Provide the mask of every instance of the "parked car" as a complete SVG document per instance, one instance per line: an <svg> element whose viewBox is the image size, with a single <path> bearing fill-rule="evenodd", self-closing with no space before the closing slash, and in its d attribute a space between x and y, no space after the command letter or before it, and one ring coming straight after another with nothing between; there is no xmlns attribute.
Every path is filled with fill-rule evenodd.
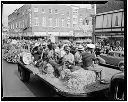
<svg viewBox="0 0 128 102"><path fill-rule="evenodd" d="M116 74L111 78L110 87L109 89L111 90L109 90L111 99L114 100L118 100L122 101L125 100L125 95L124 97L125 93L124 95L125 86L124 79L124 74L125 73L121 72Z"/></svg>
<svg viewBox="0 0 128 102"><path fill-rule="evenodd" d="M124 51L112 51L108 52L108 54L99 54L101 55L96 58L96 63L100 64L104 64L111 65L117 67L122 71L124 71L124 66L123 68L124 64Z"/></svg>

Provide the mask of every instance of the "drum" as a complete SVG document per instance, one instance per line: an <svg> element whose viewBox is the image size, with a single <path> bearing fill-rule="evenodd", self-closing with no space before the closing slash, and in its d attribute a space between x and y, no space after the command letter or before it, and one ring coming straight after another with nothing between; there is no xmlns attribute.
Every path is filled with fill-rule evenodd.
<svg viewBox="0 0 128 102"><path fill-rule="evenodd" d="M20 61L21 61L26 65L30 64L32 61L32 57L31 53L23 52L20 57Z"/></svg>

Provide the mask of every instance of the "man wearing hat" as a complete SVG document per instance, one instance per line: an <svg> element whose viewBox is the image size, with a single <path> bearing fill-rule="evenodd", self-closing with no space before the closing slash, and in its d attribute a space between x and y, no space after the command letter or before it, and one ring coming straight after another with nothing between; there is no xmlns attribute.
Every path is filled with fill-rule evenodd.
<svg viewBox="0 0 128 102"><path fill-rule="evenodd" d="M75 54L75 65L80 66L82 65L82 54L84 51L84 47L81 45L79 45L76 53Z"/></svg>
<svg viewBox="0 0 128 102"><path fill-rule="evenodd" d="M87 44L87 47L86 52L82 53L82 54L83 68L87 70L92 70L94 68L93 63L93 62L95 59L95 54L91 52L95 51L94 50L95 46L94 44Z"/></svg>

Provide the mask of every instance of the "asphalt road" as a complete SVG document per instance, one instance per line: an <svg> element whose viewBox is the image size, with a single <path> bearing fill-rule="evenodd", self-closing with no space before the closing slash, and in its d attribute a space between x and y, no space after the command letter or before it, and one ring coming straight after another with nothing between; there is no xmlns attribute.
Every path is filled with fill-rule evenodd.
<svg viewBox="0 0 128 102"><path fill-rule="evenodd" d="M19 79L18 75L17 66L16 64L12 64L8 63L7 62L3 60L2 63L2 72L3 88L3 97L58 97L58 96L54 94L52 89L40 79L33 75L32 74L29 82L30 83L24 83ZM98 66L103 68L104 75L103 73L103 78L107 79L114 75L115 74L119 72L118 70L113 69L101 66Z"/></svg>
<svg viewBox="0 0 128 102"><path fill-rule="evenodd" d="M40 81L42 80L32 75L31 76L29 83L23 83L19 78L17 69L17 65L15 64L10 64L3 60L2 63L2 72L3 88L3 97L54 97L52 96L56 97L57 96L53 93L53 89L52 91L49 86L48 86L44 83L42 82L44 81Z"/></svg>

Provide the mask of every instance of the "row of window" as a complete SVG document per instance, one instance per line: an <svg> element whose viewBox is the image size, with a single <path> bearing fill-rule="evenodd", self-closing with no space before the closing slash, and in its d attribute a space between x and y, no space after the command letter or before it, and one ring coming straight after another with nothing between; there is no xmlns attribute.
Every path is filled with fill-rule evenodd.
<svg viewBox="0 0 128 102"><path fill-rule="evenodd" d="M96 16L96 28L110 28L111 26L114 27L119 27L124 26L124 13L123 12L120 12L116 13L108 14L104 15Z"/></svg>
<svg viewBox="0 0 128 102"><path fill-rule="evenodd" d="M53 9L48 9L48 13L52 14L53 13L58 14L58 9L52 10ZM36 6L34 9L34 12L39 12L39 10ZM43 13L45 13L46 11L43 7L41 11ZM68 17L70 14L68 10L67 15ZM64 15L64 14L63 13L63 15Z"/></svg>
<svg viewBox="0 0 128 102"><path fill-rule="evenodd" d="M55 27L59 27L59 19L57 18L55 20L53 18L50 18L48 19L48 26L51 27L55 26ZM68 18L66 26L65 26L65 19L62 18L61 20L61 27L70 27L70 20ZM39 18L37 17L34 18L34 26L39 26ZM42 18L42 26L46 27L46 17L44 17ZM53 25L54 22L55 24ZM54 21L53 21L54 20Z"/></svg>
<svg viewBox="0 0 128 102"><path fill-rule="evenodd" d="M34 12L39 12L38 8L36 6L34 9ZM45 9L43 7L42 9L42 13L45 13ZM49 9L49 13L52 13L54 11L51 9ZM58 13L58 11L59 10L55 9L55 13Z"/></svg>
<svg viewBox="0 0 128 102"><path fill-rule="evenodd" d="M27 26L27 21L23 20L22 21L16 22L9 25L10 30L11 29L14 29L17 28L15 29L20 28L25 28L23 27Z"/></svg>
<svg viewBox="0 0 128 102"><path fill-rule="evenodd" d="M69 18L65 24L65 19L64 18L58 19L60 18L52 19L54 18L49 18L47 22L49 27L59 27L59 22L61 22L61 27L66 27L70 28L71 22L70 24L70 20ZM20 28L24 28L27 24L27 19L26 21L22 20L23 21L16 22L12 24L10 24L10 29ZM79 22L80 25L89 25L89 20L84 20L81 18ZM35 17L34 19L33 26L39 26L39 24L40 22L38 17ZM46 17L43 17L42 20L42 26L45 27L46 27ZM75 20L77 23L73 23L73 27L77 26L78 24L79 23ZM31 27L31 18L29 23L30 25Z"/></svg>
<svg viewBox="0 0 128 102"><path fill-rule="evenodd" d="M9 19L9 23L10 22L18 18L18 15L20 17L26 15L30 12L31 12L31 9L26 9L23 11L18 12L14 15L11 16L13 17L9 17L12 19Z"/></svg>

